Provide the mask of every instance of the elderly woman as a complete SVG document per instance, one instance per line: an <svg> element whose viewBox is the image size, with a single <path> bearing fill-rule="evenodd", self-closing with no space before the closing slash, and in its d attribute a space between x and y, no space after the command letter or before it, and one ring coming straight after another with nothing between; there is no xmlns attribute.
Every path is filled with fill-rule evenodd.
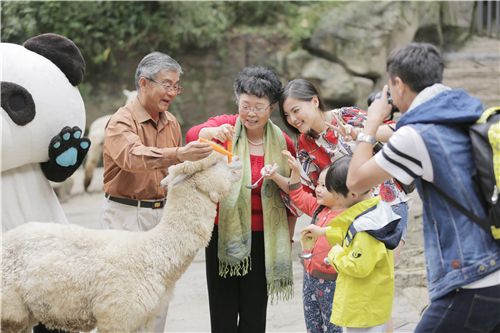
<svg viewBox="0 0 500 333"><path fill-rule="evenodd" d="M212 332L238 333L252 333L265 332L268 296L285 299L291 296L293 285L291 250L291 240L295 219L286 209L282 193L273 181L261 178L264 165L274 165L283 174L289 175L290 171L286 161L280 154L283 149L295 154L294 145L291 139L269 119L279 98L281 90L281 83L277 75L271 70L261 67L246 67L237 75L234 85L238 114L218 116L190 129L186 135L186 142L194 141L200 137L214 140L227 146L228 141L233 140L233 153L242 160L244 172L241 181L234 186L231 194L220 203L212 239L206 250L206 268Z"/></svg>

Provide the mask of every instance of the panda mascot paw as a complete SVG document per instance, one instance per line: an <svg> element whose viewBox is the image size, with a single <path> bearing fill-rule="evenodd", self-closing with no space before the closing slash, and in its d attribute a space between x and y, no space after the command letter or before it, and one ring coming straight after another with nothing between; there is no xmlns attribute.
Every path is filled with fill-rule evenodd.
<svg viewBox="0 0 500 333"><path fill-rule="evenodd" d="M82 130L76 126L72 128L65 126L59 134L52 138L49 147L49 161L40 164L44 175L50 180L56 182L62 182L72 175L81 164L90 147L90 141L86 138L82 138Z"/></svg>

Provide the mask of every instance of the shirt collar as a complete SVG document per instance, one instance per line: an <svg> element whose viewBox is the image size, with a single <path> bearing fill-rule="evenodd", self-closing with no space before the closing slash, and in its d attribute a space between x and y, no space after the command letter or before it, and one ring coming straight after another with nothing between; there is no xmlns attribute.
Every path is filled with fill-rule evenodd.
<svg viewBox="0 0 500 333"><path fill-rule="evenodd" d="M130 102L133 110L136 110L136 117L137 121L141 123L146 122L149 120L154 121L151 116L146 110L140 102L138 95L134 100ZM159 116L159 120L162 124L167 125L169 121L169 117L167 117L167 111L163 112L161 112Z"/></svg>

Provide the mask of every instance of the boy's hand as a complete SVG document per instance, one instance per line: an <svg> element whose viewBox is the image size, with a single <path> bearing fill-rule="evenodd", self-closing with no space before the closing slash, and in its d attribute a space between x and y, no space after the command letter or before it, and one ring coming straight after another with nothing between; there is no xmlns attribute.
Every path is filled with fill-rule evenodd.
<svg viewBox="0 0 500 333"><path fill-rule="evenodd" d="M312 235L311 233L305 233L301 232L300 242L302 250L305 251L312 251L312 250L314 247L317 237Z"/></svg>
<svg viewBox="0 0 500 333"><path fill-rule="evenodd" d="M316 225L312 224L310 224L301 230L301 237L307 236L312 237L317 237L325 235L326 231L326 228L324 227L320 227Z"/></svg>

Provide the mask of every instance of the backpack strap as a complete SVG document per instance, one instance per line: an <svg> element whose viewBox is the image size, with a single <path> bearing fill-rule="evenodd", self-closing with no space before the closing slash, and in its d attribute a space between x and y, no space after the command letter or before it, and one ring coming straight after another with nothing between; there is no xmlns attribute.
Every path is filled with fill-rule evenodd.
<svg viewBox="0 0 500 333"><path fill-rule="evenodd" d="M468 217L469 219L473 221L482 228L488 233L491 233L491 228L489 223L486 219L482 219L468 210L461 204L457 201L451 197L444 191L433 183L431 182L427 182L433 189L454 207L464 215Z"/></svg>
<svg viewBox="0 0 500 333"><path fill-rule="evenodd" d="M486 123L489 118L489 117L498 112L500 112L500 106L494 106L496 107L491 107L484 111L481 116L475 123L482 124Z"/></svg>
<svg viewBox="0 0 500 333"><path fill-rule="evenodd" d="M324 205L321 205L316 208L316 209L313 213L312 218L310 224L315 224L316 221L319 214L325 207Z"/></svg>

